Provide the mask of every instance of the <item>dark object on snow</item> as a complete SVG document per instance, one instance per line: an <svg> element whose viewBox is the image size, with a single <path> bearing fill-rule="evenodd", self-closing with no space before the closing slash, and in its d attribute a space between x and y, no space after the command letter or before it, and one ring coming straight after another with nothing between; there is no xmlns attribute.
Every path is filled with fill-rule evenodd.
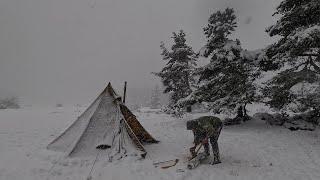
<svg viewBox="0 0 320 180"><path fill-rule="evenodd" d="M209 140L212 147L213 154L214 158L214 161L219 162L220 162L220 157L219 153L218 140L223 124L221 120L219 118L211 116L204 116L197 119L193 120L187 122L187 129L191 129L193 131L194 135L194 142L195 146L193 147L197 147L201 142L203 144L205 151L206 155L210 155L209 146Z"/></svg>
<svg viewBox="0 0 320 180"><path fill-rule="evenodd" d="M302 124L302 123L297 124L290 122L291 123L287 122L284 124L284 128L285 127L292 131L302 130L313 131L315 130L315 127L313 125L309 124L310 125L306 124Z"/></svg>
<svg viewBox="0 0 320 180"><path fill-rule="evenodd" d="M253 116L254 119L265 121L268 119L272 119L273 117L271 114L267 113L255 113Z"/></svg>
<svg viewBox="0 0 320 180"><path fill-rule="evenodd" d="M110 145L102 144L100 145L99 145L95 148L98 149L104 150L110 148L112 147Z"/></svg>
<svg viewBox="0 0 320 180"><path fill-rule="evenodd" d="M297 131L299 129L295 127L289 127L288 129L292 131Z"/></svg>

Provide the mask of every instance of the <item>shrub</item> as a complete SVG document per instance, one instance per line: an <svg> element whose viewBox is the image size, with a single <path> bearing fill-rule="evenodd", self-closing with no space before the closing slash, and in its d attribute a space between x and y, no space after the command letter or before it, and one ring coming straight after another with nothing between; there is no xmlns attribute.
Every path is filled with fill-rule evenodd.
<svg viewBox="0 0 320 180"><path fill-rule="evenodd" d="M8 98L2 99L0 101L0 109L19 109L20 107L19 103L18 102L18 98L16 97L12 97Z"/></svg>
<svg viewBox="0 0 320 180"><path fill-rule="evenodd" d="M62 107L64 106L60 103L56 104L56 107Z"/></svg>

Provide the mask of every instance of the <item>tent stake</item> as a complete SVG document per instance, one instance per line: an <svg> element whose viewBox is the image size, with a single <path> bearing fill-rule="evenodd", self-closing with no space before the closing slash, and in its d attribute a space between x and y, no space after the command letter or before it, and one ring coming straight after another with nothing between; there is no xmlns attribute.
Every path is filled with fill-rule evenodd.
<svg viewBox="0 0 320 180"><path fill-rule="evenodd" d="M125 82L124 87L123 100L124 105L125 104L126 96L127 82L126 80Z"/></svg>

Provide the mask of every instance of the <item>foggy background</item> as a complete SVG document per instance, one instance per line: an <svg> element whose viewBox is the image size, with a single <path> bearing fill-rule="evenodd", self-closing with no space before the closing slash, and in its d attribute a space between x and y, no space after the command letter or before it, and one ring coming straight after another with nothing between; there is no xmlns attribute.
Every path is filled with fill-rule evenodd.
<svg viewBox="0 0 320 180"><path fill-rule="evenodd" d="M265 47L273 41L265 32L265 28L274 23L272 15L281 0L142 0L0 0L0 97L17 96L23 104L43 105L68 104L89 104L110 81L122 96L123 81L128 81L128 103L142 104L150 99L152 90L156 84L161 85L160 80L150 73L160 71L164 63L161 59L160 41L164 41L170 49L172 32L182 29L186 32L188 43L197 51L205 44L205 38L202 30L212 12L229 7L235 8L238 19L238 27L234 37L240 39L244 48L251 50Z"/></svg>

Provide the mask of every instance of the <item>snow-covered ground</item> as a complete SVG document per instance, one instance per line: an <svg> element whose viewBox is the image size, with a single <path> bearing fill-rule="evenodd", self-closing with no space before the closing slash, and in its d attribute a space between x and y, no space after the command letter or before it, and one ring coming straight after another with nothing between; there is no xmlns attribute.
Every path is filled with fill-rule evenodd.
<svg viewBox="0 0 320 180"><path fill-rule="evenodd" d="M156 138L161 141L159 144L145 145L148 154L145 160L137 160L133 158L128 158L115 162L109 163L106 157L99 157L92 171L92 180L123 180L128 179L132 180L155 179L170 180L181 179L213 179L217 180L222 179L230 180L235 179L251 180L265 179L276 180L274 179L289 180L312 179L316 180L320 179L320 131L291 131L282 127L272 127L267 125L262 121L251 121L238 126L225 127L222 132L219 141L222 163L217 165L201 165L193 170L186 170L186 160L189 148L192 144L192 133L185 128L185 122L201 114L189 115L182 119L176 119L164 114L144 111L135 114L148 131ZM86 180L92 167L95 157L82 159L74 158L65 158L62 153L47 150L45 146L73 122L83 109L66 108L29 108L18 110L0 110L0 180ZM174 167L167 169L156 168L151 164L156 161L168 160L179 157L179 163ZM184 168L184 172L176 171Z"/></svg>

